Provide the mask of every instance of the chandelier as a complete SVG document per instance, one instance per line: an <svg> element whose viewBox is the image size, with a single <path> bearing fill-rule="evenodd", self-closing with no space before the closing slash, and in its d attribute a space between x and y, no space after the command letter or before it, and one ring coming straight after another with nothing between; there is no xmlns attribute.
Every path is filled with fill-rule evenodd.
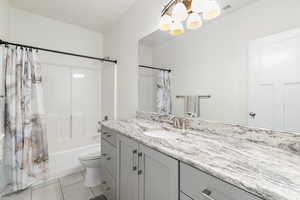
<svg viewBox="0 0 300 200"><path fill-rule="evenodd" d="M186 19L186 28L194 30L200 28L203 24L203 20L211 20L217 18L221 13L221 9L219 3L215 0L171 0L164 8L161 14L161 18L159 27L161 31L169 31L173 35L179 35L185 32L184 31L183 23Z"/></svg>

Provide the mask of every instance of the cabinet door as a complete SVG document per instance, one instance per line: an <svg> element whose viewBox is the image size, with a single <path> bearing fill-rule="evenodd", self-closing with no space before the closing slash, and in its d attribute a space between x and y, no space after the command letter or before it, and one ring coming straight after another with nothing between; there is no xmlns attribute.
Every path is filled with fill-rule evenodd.
<svg viewBox="0 0 300 200"><path fill-rule="evenodd" d="M180 196L180 200L192 200L192 199L183 193L181 191Z"/></svg>
<svg viewBox="0 0 300 200"><path fill-rule="evenodd" d="M139 200L177 200L179 192L178 183L178 161L167 156L142 145L140 145L139 148L140 151L139 156Z"/></svg>
<svg viewBox="0 0 300 200"><path fill-rule="evenodd" d="M122 136L118 136L118 147L119 153L118 160L119 162L118 166L119 168L118 173L119 171L118 178L118 189L119 193L118 194L119 200L138 200L138 178L137 171L138 159L137 155L138 151L138 144L135 142L127 138Z"/></svg>

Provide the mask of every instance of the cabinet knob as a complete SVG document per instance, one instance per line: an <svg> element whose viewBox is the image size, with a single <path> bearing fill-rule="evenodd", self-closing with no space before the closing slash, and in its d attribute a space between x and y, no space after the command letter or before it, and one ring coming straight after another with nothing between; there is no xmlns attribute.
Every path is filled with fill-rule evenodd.
<svg viewBox="0 0 300 200"><path fill-rule="evenodd" d="M102 181L102 184L105 185L106 183L106 181Z"/></svg>
<svg viewBox="0 0 300 200"><path fill-rule="evenodd" d="M108 157L107 160L111 160L111 157Z"/></svg>
<svg viewBox="0 0 300 200"><path fill-rule="evenodd" d="M105 153L103 153L102 156L105 157L108 155Z"/></svg>
<svg viewBox="0 0 300 200"><path fill-rule="evenodd" d="M110 135L105 136L108 137L108 138L112 136Z"/></svg>

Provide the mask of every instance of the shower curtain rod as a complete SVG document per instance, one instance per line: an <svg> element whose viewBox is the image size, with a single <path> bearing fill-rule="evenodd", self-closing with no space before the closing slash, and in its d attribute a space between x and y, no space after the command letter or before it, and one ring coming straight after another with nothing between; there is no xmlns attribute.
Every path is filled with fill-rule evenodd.
<svg viewBox="0 0 300 200"><path fill-rule="evenodd" d="M11 45L19 47L27 48L32 49L44 51L55 53L67 55L72 56L85 58L90 59L97 60L105 62L109 62L117 64L117 60L112 60L104 58L93 57L84 55L77 54L66 52L54 50L48 49L37 47L26 45L4 41L0 39L0 45Z"/></svg>
<svg viewBox="0 0 300 200"><path fill-rule="evenodd" d="M143 68L154 69L155 70L166 71L170 73L171 73L172 70L164 68L150 67L152 66L139 65L139 67Z"/></svg>

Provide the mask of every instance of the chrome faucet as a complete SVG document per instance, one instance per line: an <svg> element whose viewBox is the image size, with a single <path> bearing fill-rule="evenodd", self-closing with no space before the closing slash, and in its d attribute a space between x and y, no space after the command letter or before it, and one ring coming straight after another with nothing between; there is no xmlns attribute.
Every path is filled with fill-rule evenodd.
<svg viewBox="0 0 300 200"><path fill-rule="evenodd" d="M189 121L183 118L180 118L173 116L169 119L170 121L170 125L171 123L173 127L179 129L181 129L185 131L187 127L187 122Z"/></svg>

